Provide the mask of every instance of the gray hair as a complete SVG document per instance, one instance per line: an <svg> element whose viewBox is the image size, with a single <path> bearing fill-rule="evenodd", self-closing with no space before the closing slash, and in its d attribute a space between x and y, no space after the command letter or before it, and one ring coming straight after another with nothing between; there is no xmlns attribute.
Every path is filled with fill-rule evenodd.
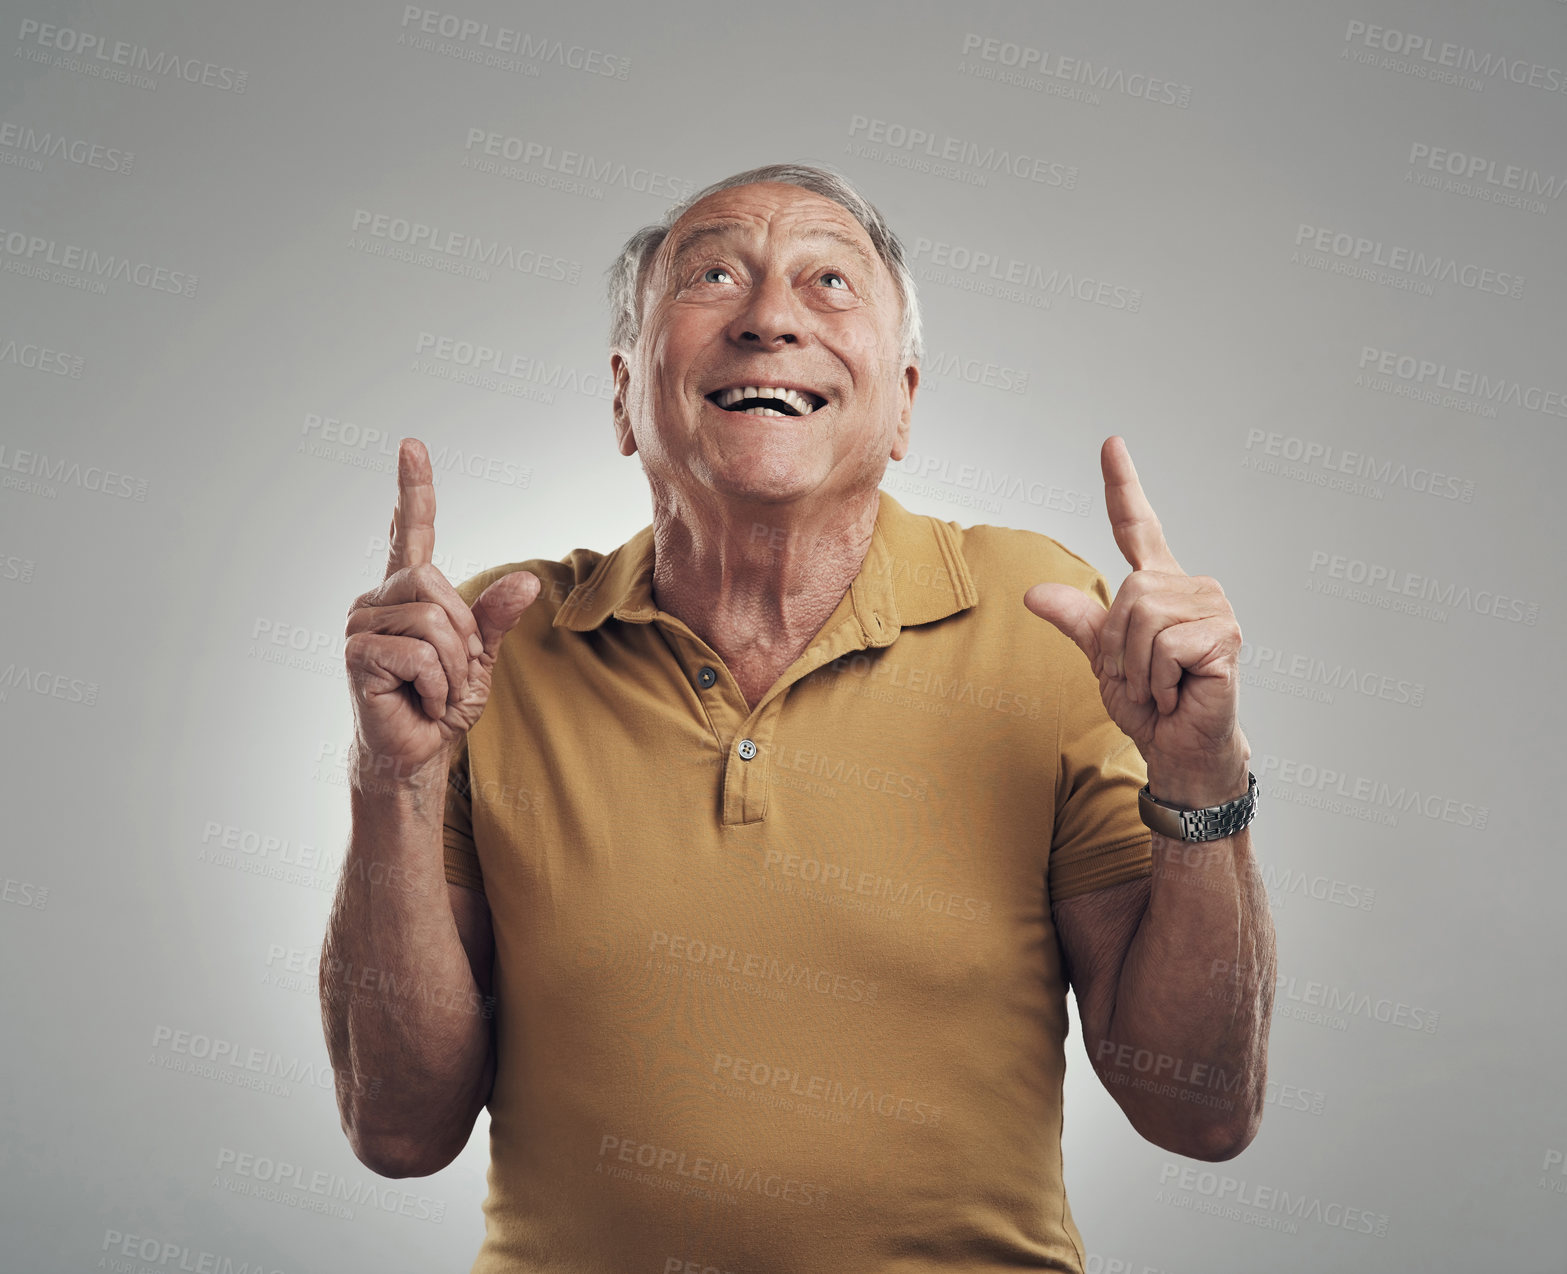
<svg viewBox="0 0 1567 1274"><path fill-rule="evenodd" d="M891 275L901 301L900 356L904 361L919 361L923 354L920 317L915 281L901 241L880 212L843 176L827 168L796 164L776 164L748 170L713 183L672 206L659 222L642 227L631 236L606 274L611 313L610 349L629 351L639 338L641 323L641 294L645 271L677 220L698 201L715 192L755 183L772 182L796 185L841 205L860 223Z"/></svg>

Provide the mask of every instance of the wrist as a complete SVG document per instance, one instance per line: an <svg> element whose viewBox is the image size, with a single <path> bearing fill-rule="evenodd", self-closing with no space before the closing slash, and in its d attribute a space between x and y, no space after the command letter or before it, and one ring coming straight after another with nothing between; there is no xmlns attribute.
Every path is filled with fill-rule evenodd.
<svg viewBox="0 0 1567 1274"><path fill-rule="evenodd" d="M349 789L355 798L364 801L419 810L438 797L443 806L449 768L449 750L445 748L422 763L412 764L398 757L376 754L357 738L351 746L346 765Z"/></svg>
<svg viewBox="0 0 1567 1274"><path fill-rule="evenodd" d="M1248 773L1247 789L1240 797L1212 805L1181 806L1155 798L1147 786L1138 793L1139 816L1156 836L1179 842L1215 842L1229 839L1247 827L1255 816L1257 799L1255 779ZM1200 794L1187 798L1195 801L1204 799Z"/></svg>
<svg viewBox="0 0 1567 1274"><path fill-rule="evenodd" d="M1239 746L1200 765L1154 757L1147 761L1148 786L1151 795L1161 801L1188 809L1199 809L1226 804L1245 795L1248 789L1250 750L1241 739Z"/></svg>

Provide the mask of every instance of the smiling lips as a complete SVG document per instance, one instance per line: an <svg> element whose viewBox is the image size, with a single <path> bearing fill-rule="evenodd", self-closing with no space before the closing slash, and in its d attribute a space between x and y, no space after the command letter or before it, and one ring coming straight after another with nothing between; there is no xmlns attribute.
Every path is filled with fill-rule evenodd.
<svg viewBox="0 0 1567 1274"><path fill-rule="evenodd" d="M807 391L771 386L744 386L720 390L708 395L710 401L724 410L739 414L774 416L802 416L811 414L825 404L826 400Z"/></svg>

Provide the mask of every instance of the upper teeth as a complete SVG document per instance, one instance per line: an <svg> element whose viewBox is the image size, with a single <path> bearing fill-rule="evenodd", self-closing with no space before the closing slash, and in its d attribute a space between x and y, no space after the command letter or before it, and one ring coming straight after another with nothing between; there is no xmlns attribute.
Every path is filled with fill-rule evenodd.
<svg viewBox="0 0 1567 1274"><path fill-rule="evenodd" d="M716 395L717 405L726 409L743 400L772 398L787 403L801 415L809 414L817 408L809 396L796 390L781 387L749 386L723 390Z"/></svg>

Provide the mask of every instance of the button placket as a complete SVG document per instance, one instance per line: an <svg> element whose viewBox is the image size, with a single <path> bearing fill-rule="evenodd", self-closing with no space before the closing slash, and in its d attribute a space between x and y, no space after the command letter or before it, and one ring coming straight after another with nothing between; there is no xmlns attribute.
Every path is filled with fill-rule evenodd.
<svg viewBox="0 0 1567 1274"><path fill-rule="evenodd" d="M723 816L725 823L743 823L764 819L770 786L771 768L767 753L773 745L775 730L784 704L794 685L817 669L848 652L867 648L867 635L860 621L851 613L836 625L822 633L789 671L787 681L763 704L754 720L743 720L736 732L737 740L726 760L724 773ZM897 625L888 618L877 614L877 645L887 645L896 635ZM743 758L743 746L749 741L756 750L749 760Z"/></svg>
<svg viewBox="0 0 1567 1274"><path fill-rule="evenodd" d="M787 681L754 710L720 684L717 655L674 616L661 615L655 620L692 685L723 755L720 802L724 824L741 824L764 819L770 786L770 767L767 756L781 709L793 684L847 651L866 648L868 636L853 611L853 599L846 593L839 622L824 631L790 671ZM877 631L874 644L887 644L897 627L878 612L873 622Z"/></svg>
<svg viewBox="0 0 1567 1274"><path fill-rule="evenodd" d="M769 787L769 764L767 754L778 718L788 694L787 686L770 699L748 719L741 722L728 753L724 770L723 819L726 824L755 822L765 818Z"/></svg>

